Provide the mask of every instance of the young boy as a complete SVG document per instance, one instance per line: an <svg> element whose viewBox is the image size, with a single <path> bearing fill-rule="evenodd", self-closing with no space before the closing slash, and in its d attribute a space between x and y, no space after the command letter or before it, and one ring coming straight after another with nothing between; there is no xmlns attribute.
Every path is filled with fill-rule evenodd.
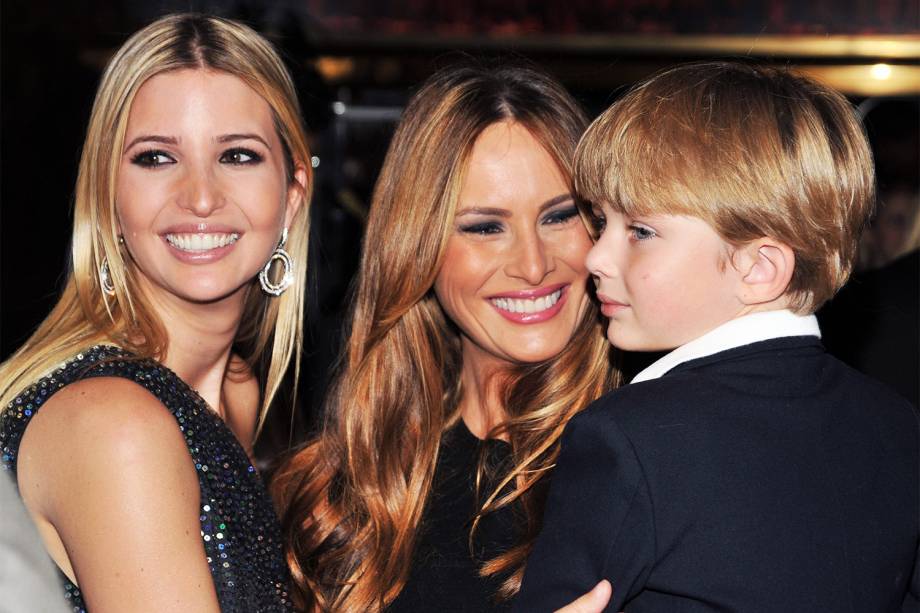
<svg viewBox="0 0 920 613"><path fill-rule="evenodd" d="M541 534L530 558L515 611L553 611L607 578L614 586L608 612L864 613L919 610L920 461L918 419L909 403L825 353L813 312L845 282L855 258L858 236L873 206L873 162L857 117L843 97L807 79L777 69L722 62L682 66L659 74L627 94L593 123L579 145L575 164L576 186L598 223L599 237L588 257L612 345L630 351L673 350L622 388L602 398L569 422L552 482Z"/></svg>

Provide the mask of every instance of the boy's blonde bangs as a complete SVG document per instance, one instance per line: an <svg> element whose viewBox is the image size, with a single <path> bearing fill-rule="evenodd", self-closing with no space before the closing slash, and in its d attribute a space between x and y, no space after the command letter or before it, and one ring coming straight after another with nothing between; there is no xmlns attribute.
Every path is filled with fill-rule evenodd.
<svg viewBox="0 0 920 613"><path fill-rule="evenodd" d="M673 139L661 139L651 125L656 118L635 108L636 99L623 99L593 123L578 146L575 159L575 186L580 198L590 203L607 204L614 210L630 217L638 217L662 214L703 216L701 203L707 200L703 192L705 177L698 176L697 165L688 163L688 157L698 157L700 153L692 150L692 144L677 130L665 130L673 135Z"/></svg>
<svg viewBox="0 0 920 613"><path fill-rule="evenodd" d="M594 204L606 203L628 217L662 214L694 216L705 221L729 243L738 245L767 235L792 247L797 267L787 293L791 308L804 313L816 309L846 281L855 259L858 237L874 204L874 173L868 145L856 114L845 98L812 81L783 70L729 62L690 64L665 71L634 88L593 122L577 148L575 162L575 185L580 198Z"/></svg>

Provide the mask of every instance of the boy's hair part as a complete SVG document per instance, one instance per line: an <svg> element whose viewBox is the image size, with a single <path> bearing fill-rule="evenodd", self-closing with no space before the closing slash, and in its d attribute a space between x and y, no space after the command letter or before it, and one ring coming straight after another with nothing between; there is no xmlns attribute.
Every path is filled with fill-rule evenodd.
<svg viewBox="0 0 920 613"><path fill-rule="evenodd" d="M632 89L594 121L578 145L575 162L575 183L584 215L591 216L590 203L606 203L627 216L666 214L693 216L708 222L729 244L740 245L765 235L789 245L795 256L795 269L786 293L789 308L800 313L814 312L846 282L855 261L859 237L875 204L875 177L871 153L858 115L845 97L814 81L785 69L728 61L687 64L661 72Z"/></svg>

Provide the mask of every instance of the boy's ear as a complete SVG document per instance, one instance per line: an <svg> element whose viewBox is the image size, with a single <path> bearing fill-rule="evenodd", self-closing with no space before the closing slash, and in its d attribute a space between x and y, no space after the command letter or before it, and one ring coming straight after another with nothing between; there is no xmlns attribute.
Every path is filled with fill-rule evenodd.
<svg viewBox="0 0 920 613"><path fill-rule="evenodd" d="M750 306L771 303L784 295L791 281L795 266L795 258L793 250L786 244L768 237L764 237L750 242L737 249L733 257L733 262L740 275L738 297L741 302Z"/></svg>

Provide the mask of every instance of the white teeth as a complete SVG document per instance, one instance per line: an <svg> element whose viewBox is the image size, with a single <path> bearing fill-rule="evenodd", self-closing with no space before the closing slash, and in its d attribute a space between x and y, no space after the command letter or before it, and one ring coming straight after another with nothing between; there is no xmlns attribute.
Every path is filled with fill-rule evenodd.
<svg viewBox="0 0 920 613"><path fill-rule="evenodd" d="M210 250L225 246L236 242L240 235L236 233L220 234L198 234L167 234L166 239L171 245L183 251L196 252L201 252Z"/></svg>
<svg viewBox="0 0 920 613"><path fill-rule="evenodd" d="M555 305L558 301L562 293L562 288L548 295L534 299L494 298L490 300L494 306L502 310L514 313L536 313L544 311Z"/></svg>

